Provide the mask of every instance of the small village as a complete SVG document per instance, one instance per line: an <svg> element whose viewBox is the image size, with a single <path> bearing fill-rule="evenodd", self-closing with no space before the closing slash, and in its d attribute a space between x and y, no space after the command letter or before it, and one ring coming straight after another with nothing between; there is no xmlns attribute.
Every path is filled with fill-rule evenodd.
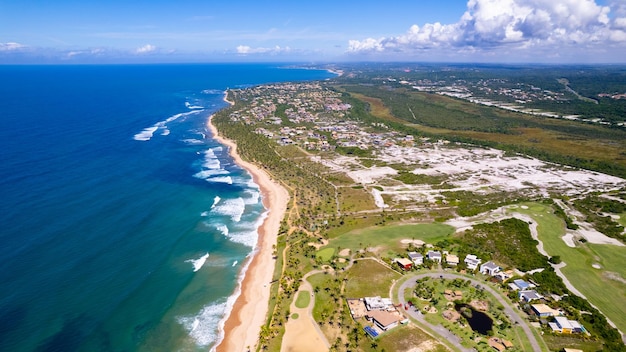
<svg viewBox="0 0 626 352"><path fill-rule="evenodd" d="M314 297L312 303L298 307L292 305L289 311L310 315L317 322L313 325L301 319L288 319L284 345L298 339L292 332L306 329L330 350L338 350L347 337L351 346L359 341L358 332L340 333L346 324L339 308L317 308L319 299L345 303L352 321L372 340L372 347L396 331L410 331L416 323L450 348L466 351L517 351L546 349L541 336L571 336L580 341L596 339L580 319L588 312L572 307L566 294L541 285L532 278L545 268L537 267L521 270L507 263L441 243L432 243L414 237L388 245L371 243L363 250L353 244L340 251L338 241L319 238L320 243L309 243L304 252L315 251L313 270L295 276L310 277L312 288L301 287L293 294ZM561 167L523 156L510 156L494 149L473 147L399 133L381 123L368 123L350 117L352 106L343 101L341 93L318 82L264 85L244 90L229 90L229 99L241 102L243 107L229 112L230 122L247 124L254 133L291 152L299 150L295 155L322 166L322 171L343 181L334 185L338 212L329 216L383 214L390 214L416 211L425 214L436 209L447 210L460 199L448 198L447 193L471 192L481 196L505 192L513 197L550 197L550 192L577 196L593 191L610 192L626 185L622 179L587 171ZM378 290L390 293L349 295L340 300L345 285L334 287L353 268L362 267L368 259L389 275L400 275ZM459 218L446 221L446 226L453 226L456 233L463 233L477 223L499 221L529 207L512 205L481 214L476 218ZM570 231L564 240L570 248L585 242L620 245L619 241L608 238L582 222L579 230ZM366 193L374 208L344 207L339 195L345 191ZM311 230L329 229L332 220L315 221ZM430 343L411 351L435 351L438 345ZM424 178L425 182L405 182L412 177ZM523 221L532 225L530 217L522 215ZM585 351L568 347L564 351ZM355 282L366 280L362 275Z"/></svg>

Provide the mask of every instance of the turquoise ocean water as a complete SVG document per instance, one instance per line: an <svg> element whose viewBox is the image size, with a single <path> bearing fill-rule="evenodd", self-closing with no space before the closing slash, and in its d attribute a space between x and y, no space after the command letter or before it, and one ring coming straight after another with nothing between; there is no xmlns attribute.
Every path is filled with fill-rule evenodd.
<svg viewBox="0 0 626 352"><path fill-rule="evenodd" d="M331 78L327 71L287 68L276 65L210 64L204 65L21 66L0 66L0 244L0 351L192 351L210 349L219 338L218 327L230 304L246 259L256 242L256 230L265 213L257 186L246 172L232 162L227 150L212 139L205 126L208 116L227 105L222 101L225 89L272 82Z"/></svg>

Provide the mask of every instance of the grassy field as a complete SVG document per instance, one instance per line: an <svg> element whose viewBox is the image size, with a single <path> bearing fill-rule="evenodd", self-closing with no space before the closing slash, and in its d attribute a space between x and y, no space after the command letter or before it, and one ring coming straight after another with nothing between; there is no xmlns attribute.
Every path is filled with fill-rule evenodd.
<svg viewBox="0 0 626 352"><path fill-rule="evenodd" d="M310 303L311 293L308 291L300 291L297 297L295 302L295 306L298 308L304 308L308 307Z"/></svg>
<svg viewBox="0 0 626 352"><path fill-rule="evenodd" d="M401 243L401 239L419 239L432 244L449 237L454 231L454 227L438 223L420 224L398 225L377 226L354 230L339 236L331 240L327 248L349 248L354 252L366 247L379 246L391 251L402 252L407 245Z"/></svg>
<svg viewBox="0 0 626 352"><path fill-rule="evenodd" d="M321 250L316 253L316 257L320 259L321 261L326 262L330 261L333 256L335 252L335 249L331 247L329 247Z"/></svg>
<svg viewBox="0 0 626 352"><path fill-rule="evenodd" d="M359 298L369 296L374 296L389 297L389 290L395 280L399 279L401 275L376 261L369 259L359 260L347 271L347 280L345 288L345 296L348 298Z"/></svg>
<svg viewBox="0 0 626 352"><path fill-rule="evenodd" d="M624 131L569 120L545 118L492 108L445 96L400 89L393 92L375 87L353 86L340 86L350 92L351 96L368 104L370 115L397 124L402 124L422 132L432 134L446 138L468 138L502 146L516 146L516 150L534 151L537 157L564 160L578 163L577 158L588 160L585 167L592 165L610 173L622 175L626 172L626 157L623 152L626 142ZM601 161L605 166L598 166Z"/></svg>
<svg viewBox="0 0 626 352"><path fill-rule="evenodd" d="M376 350L395 351L406 351L413 350L417 345L424 348L419 350L424 350L432 352L443 352L448 351L448 349L434 341L430 336L416 326L414 325L408 325L395 328L388 332L383 334L376 342L378 346Z"/></svg>
<svg viewBox="0 0 626 352"><path fill-rule="evenodd" d="M558 255L566 265L561 270L576 289L586 296L588 300L602 312L622 331L626 331L626 306L623 302L626 295L626 254L626 247L620 247L612 245L584 244L578 243L576 248L568 247L561 238L565 233L564 222L553 213L549 207L541 204L529 203L527 209L516 208L515 211L530 215L538 224L539 240L543 242L545 250L552 256ZM602 267L596 270L591 264L598 264Z"/></svg>

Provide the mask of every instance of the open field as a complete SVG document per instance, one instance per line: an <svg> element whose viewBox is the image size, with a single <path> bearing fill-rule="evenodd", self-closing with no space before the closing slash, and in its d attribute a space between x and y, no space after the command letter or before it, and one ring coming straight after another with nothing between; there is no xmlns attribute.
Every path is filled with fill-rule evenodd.
<svg viewBox="0 0 626 352"><path fill-rule="evenodd" d="M562 236L566 233L563 221L552 213L551 209L544 205L536 203L528 203L528 209L516 208L515 211L529 215L537 222L539 238L548 254L552 256L558 255L566 265L561 270L572 284L594 305L601 311L622 331L626 331L626 304L616 304L616 297L621 297L621 302L626 295L626 247L605 244L581 243L577 241L575 248L570 247L563 241ZM594 268L594 264L599 268Z"/></svg>
<svg viewBox="0 0 626 352"><path fill-rule="evenodd" d="M379 226L356 230L346 233L331 240L328 247L333 248L350 248L353 252L370 247L376 247L380 250L386 250L398 252L403 252L407 245L401 242L404 239L419 239L429 243L434 243L444 239L451 235L454 231L453 227L447 225L436 223L431 224L410 224Z"/></svg>
<svg viewBox="0 0 626 352"><path fill-rule="evenodd" d="M376 261L369 259L356 261L352 267L347 271L347 281L345 287L345 296L348 298L358 298L374 296L389 297L389 290L394 281L399 279L401 275Z"/></svg>
<svg viewBox="0 0 626 352"><path fill-rule="evenodd" d="M574 164L620 176L626 175L626 157L623 152L626 147L626 131L574 121L533 116L480 105L442 95L424 93L402 88L391 91L374 87L354 86L343 86L339 88L350 93L353 97L369 104L370 113L380 119L415 129L421 132L440 138L465 140L531 154L554 161Z"/></svg>

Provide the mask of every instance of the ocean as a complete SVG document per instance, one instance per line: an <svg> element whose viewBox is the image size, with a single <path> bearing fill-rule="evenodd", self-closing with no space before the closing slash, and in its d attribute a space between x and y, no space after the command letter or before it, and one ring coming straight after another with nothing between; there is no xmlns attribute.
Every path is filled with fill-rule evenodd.
<svg viewBox="0 0 626 352"><path fill-rule="evenodd" d="M191 64L167 65L0 66L0 244L0 351L191 351L211 349L219 338L219 326L230 307L245 263L257 241L257 229L265 215L258 187L250 175L231 160L227 149L216 142L206 128L207 118L227 105L223 100L225 89L274 82L326 79L334 76L327 71L303 69L270 64Z"/></svg>

